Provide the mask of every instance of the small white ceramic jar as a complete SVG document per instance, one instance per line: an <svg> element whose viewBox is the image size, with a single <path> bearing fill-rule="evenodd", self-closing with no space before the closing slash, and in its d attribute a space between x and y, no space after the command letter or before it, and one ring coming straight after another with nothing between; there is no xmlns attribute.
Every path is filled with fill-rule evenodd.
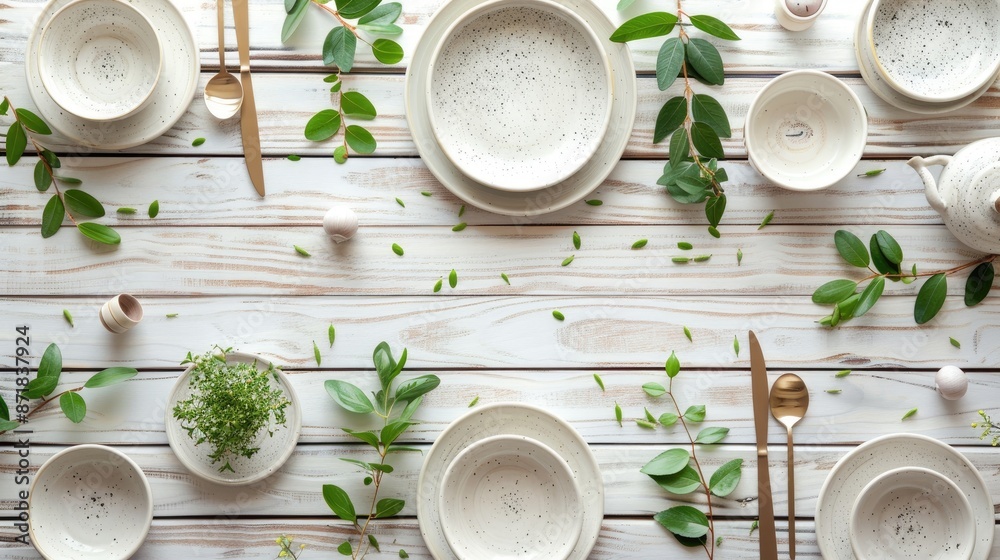
<svg viewBox="0 0 1000 560"><path fill-rule="evenodd" d="M781 26L790 31L803 31L812 27L819 15L826 8L827 0L776 0L775 13L778 22Z"/></svg>

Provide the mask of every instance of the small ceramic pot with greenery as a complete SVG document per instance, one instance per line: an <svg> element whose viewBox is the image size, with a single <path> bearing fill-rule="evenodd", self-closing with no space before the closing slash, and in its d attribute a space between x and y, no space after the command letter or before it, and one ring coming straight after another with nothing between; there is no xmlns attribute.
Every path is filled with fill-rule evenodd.
<svg viewBox="0 0 1000 560"><path fill-rule="evenodd" d="M189 364L188 368L178 379L167 402L166 421L168 441L180 461L194 474L209 481L231 485L248 484L262 479L277 471L292 454L301 431L301 418L298 400L286 376L266 359L217 347L197 357L189 353L181 365Z"/></svg>

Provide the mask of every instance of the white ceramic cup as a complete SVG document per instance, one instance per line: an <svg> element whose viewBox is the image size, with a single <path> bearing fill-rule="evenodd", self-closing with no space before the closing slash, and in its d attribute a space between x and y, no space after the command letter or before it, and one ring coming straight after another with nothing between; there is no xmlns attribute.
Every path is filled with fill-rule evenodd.
<svg viewBox="0 0 1000 560"><path fill-rule="evenodd" d="M116 334L121 334L138 324L143 319L143 310L141 305L135 297L127 294L121 294L111 299L102 306L99 315L102 325L109 331Z"/></svg>
<svg viewBox="0 0 1000 560"><path fill-rule="evenodd" d="M572 471L565 460L545 444L526 436L499 435L483 439L469 446L453 460L444 473L439 500L441 525L446 539L454 554L461 560L565 560L574 549L582 531L583 515L580 509L582 497Z"/></svg>
<svg viewBox="0 0 1000 560"><path fill-rule="evenodd" d="M859 495L851 512L850 527L851 546L858 560L890 560L919 558L929 560L967 560L971 558L976 540L976 526L970 503L961 489L950 480L930 469L915 467L904 467L891 470L877 477L866 485Z"/></svg>
<svg viewBox="0 0 1000 560"><path fill-rule="evenodd" d="M39 32L38 65L42 84L49 96L64 110L81 118L96 121L112 121L132 115L147 105L159 79L163 60L162 48L155 28L143 14L127 2L120 0L75 0L57 11Z"/></svg>
<svg viewBox="0 0 1000 560"><path fill-rule="evenodd" d="M812 191L828 187L850 174L862 157L867 138L867 114L857 95L840 80L827 73L811 70L800 70L784 74L767 83L753 100L747 113L744 129L744 142L751 164L765 177L777 185L794 191Z"/></svg>
<svg viewBox="0 0 1000 560"><path fill-rule="evenodd" d="M51 456L38 470L33 480L28 500L29 528L32 545L46 560L123 560L132 556L144 542L154 514L151 489L147 479L140 467L119 450L100 445L87 444L70 447Z"/></svg>
<svg viewBox="0 0 1000 560"><path fill-rule="evenodd" d="M827 5L827 0L776 0L775 7L776 19L781 26L790 31L804 31L813 25Z"/></svg>

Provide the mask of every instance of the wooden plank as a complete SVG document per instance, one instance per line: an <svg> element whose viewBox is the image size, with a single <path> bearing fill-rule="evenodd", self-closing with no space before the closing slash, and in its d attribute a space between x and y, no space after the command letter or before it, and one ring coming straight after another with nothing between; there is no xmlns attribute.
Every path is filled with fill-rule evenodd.
<svg viewBox="0 0 1000 560"><path fill-rule="evenodd" d="M64 172L82 179L85 188L99 198L110 214L108 222L120 227L158 225L236 225L248 227L319 224L325 211L334 204L348 205L357 213L362 226L454 225L461 202L436 181L418 158L358 158L343 166L335 165L326 157L310 157L294 163L282 157L263 160L266 175L281 178L268 184L267 198L262 201L246 180L242 160L237 158L83 157L65 163ZM774 224L872 225L941 224L940 216L927 204L923 186L903 161L865 160L843 181L828 189L811 193L786 191L769 185L745 160L726 163L730 180L726 185L728 202L724 225L757 225L769 211L775 211ZM591 198L603 200L600 208L581 203L554 213L531 218L511 218L469 207L461 220L473 225L614 224L705 224L703 205L682 205L672 201L656 183L664 164L657 161L623 160ZM7 170L0 182L0 215L4 224L38 226L48 195L38 193L33 186L32 165L23 164ZM161 204L155 223L145 220L145 209L154 196ZM135 216L116 215L114 209L125 206L139 209ZM887 169L881 176L858 179L857 175L873 169ZM405 210L394 201L397 197L405 201Z"/></svg>
<svg viewBox="0 0 1000 560"><path fill-rule="evenodd" d="M594 370L564 370L436 371L443 384L425 398L418 417L421 423L405 433L405 442L431 444L452 421L468 411L467 405L476 397L480 406L504 402L516 402L539 406L568 421L589 443L600 444L682 444L687 441L680 428L658 429L656 435L632 422L647 408L657 416L672 409L667 398L650 398L639 389L645 382L667 384L661 367L644 370L605 370L600 373L607 390L602 393L593 379ZM1000 399L1000 382L995 371L968 373L971 385L968 394L958 402L945 401L934 390L934 371L855 371L847 378L835 379L833 370L797 371L811 389L810 413L795 428L797 440L804 445L849 445L905 429L953 444L977 444L979 432L968 424L979 419L976 410L994 411ZM136 379L118 387L81 391L88 404L88 415L81 424L70 424L55 402L42 408L30 418L31 439L34 444L167 444L163 423L167 397L175 382L179 371L144 371ZM688 370L675 380L675 390L682 407L703 403L708 410L706 425L723 425L730 428L726 443L754 444L756 440L749 392L750 380L748 370ZM303 422L302 443L350 443L357 441L343 433L339 427L373 429L378 426L338 408L322 386L327 379L343 379L368 390L376 390L373 371L324 371L290 369L288 375L302 404ZM82 385L94 370L63 372L60 391ZM14 375L4 374L0 393L7 403L14 405ZM774 445L785 443L784 430L774 421L769 440ZM614 421L614 402L623 407L625 422L622 428ZM903 412L917 406L919 414L901 423ZM335 365L339 349L323 352ZM772 369L771 381L786 370ZM686 361L688 352L681 347L678 354Z"/></svg>
<svg viewBox="0 0 1000 560"><path fill-rule="evenodd" d="M825 310L804 296L618 297L460 297L429 294L425 297L228 297L142 298L146 318L137 328L117 337L98 327L97 313L104 298L2 298L0 306L8 326L0 336L13 347L14 325L29 325L36 356L50 340L60 344L66 368L102 368L118 364L144 368L174 368L188 351L203 349L214 343L256 353L287 367L313 367L312 340L323 341L330 322L338 326L337 347L325 364L345 369L371 368L371 350L382 339L396 349L409 348L409 368L660 368L671 349L682 349L685 367L749 369L746 330L756 330L773 371L791 368L915 368L936 369L948 362L963 368L994 368L1000 361L1000 349L993 343L1000 334L1000 299L990 298L970 311L959 298L949 298L938 318L920 327L913 322L913 297L885 297L868 315L831 331L815 324ZM113 294L129 289L126 273L103 287ZM743 342L744 350L737 358L731 350L734 334ZM683 325L697 333L697 344L689 344L682 333ZM71 329L61 314L67 308L73 312L77 326ZM953 348L947 340L951 335L963 339L962 349ZM563 323L552 318L551 311L560 308L567 318ZM165 318L167 313L180 313L178 318Z"/></svg>

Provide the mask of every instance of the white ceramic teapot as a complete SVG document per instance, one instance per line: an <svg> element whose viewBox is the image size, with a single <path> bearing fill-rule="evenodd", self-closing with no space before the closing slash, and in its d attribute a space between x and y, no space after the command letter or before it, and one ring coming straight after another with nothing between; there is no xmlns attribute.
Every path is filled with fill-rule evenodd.
<svg viewBox="0 0 1000 560"><path fill-rule="evenodd" d="M925 194L929 203L941 216L949 230L964 244L979 251L1000 255L1000 138L991 138L975 142L958 151L954 156L940 155L927 158L915 157L909 160L908 164L917 171L925 186ZM944 167L937 182L927 167L939 164Z"/></svg>

